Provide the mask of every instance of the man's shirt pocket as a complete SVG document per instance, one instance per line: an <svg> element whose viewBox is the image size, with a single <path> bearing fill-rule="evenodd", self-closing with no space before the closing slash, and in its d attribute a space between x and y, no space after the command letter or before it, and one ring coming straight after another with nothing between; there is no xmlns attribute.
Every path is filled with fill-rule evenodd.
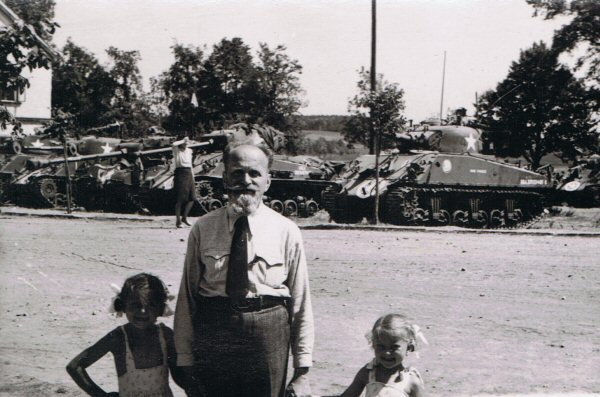
<svg viewBox="0 0 600 397"><path fill-rule="evenodd" d="M257 255L253 264L252 272L256 275L258 282L272 288L280 288L287 278L287 271L285 268L282 256L278 254L264 253L259 254L261 255Z"/></svg>
<svg viewBox="0 0 600 397"><path fill-rule="evenodd" d="M204 266L204 274L203 278L208 281L224 281L226 278L227 272L225 268L225 263L229 257L229 249L223 249L209 248L200 252L200 257L201 261Z"/></svg>

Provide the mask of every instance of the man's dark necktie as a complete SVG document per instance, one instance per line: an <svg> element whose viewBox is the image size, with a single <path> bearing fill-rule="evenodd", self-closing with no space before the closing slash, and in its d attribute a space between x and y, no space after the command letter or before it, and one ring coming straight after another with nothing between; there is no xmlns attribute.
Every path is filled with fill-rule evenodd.
<svg viewBox="0 0 600 397"><path fill-rule="evenodd" d="M248 229L248 220L246 216L241 216L235 223L234 228L234 232L231 245L226 284L226 293L233 301L245 298L249 290L248 267L247 236L246 232Z"/></svg>

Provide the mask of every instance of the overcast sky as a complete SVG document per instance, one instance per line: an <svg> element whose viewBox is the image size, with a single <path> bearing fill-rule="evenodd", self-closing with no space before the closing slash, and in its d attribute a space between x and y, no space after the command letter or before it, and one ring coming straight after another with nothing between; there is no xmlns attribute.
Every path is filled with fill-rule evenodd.
<svg viewBox="0 0 600 397"><path fill-rule="evenodd" d="M307 106L301 109L302 114L347 114L348 99L356 93L357 69L370 65L371 1L367 0L225 1L189 0L56 0L55 19L61 26L54 37L54 43L62 48L69 36L77 44L94 53L102 63L108 62L104 51L111 45L123 50L139 50L142 58L139 66L145 81L167 69L173 61L170 47L175 43L211 47L223 38L240 37L255 50L261 41L273 47L279 44L287 46L289 55L298 60L303 67L301 81ZM397 83L405 91L406 115L416 121L439 114L441 94L443 58L446 50L446 66L443 110L465 106L472 115L476 94L492 88L505 77L511 62L517 60L520 52L541 39L550 44L553 31L562 23L532 17L533 9L522 0L378 0L377 5L377 72L382 73L387 81Z"/></svg>

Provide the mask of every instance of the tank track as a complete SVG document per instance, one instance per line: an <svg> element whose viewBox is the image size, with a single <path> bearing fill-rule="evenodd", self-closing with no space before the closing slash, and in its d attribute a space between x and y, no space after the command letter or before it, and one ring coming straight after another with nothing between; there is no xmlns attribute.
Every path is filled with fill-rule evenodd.
<svg viewBox="0 0 600 397"><path fill-rule="evenodd" d="M383 201L383 205L380 215L383 222L401 225L453 225L462 227L489 228L510 228L527 227L536 222L543 213L543 209L545 196L541 193L516 189L456 188L436 188L400 186L389 190Z"/></svg>
<svg viewBox="0 0 600 397"><path fill-rule="evenodd" d="M329 186L322 191L321 199L322 207L328 212L332 220L337 223L356 223L361 222L363 218L370 218L372 214L373 202L372 200L364 200L339 194L335 186Z"/></svg>
<svg viewBox="0 0 600 397"><path fill-rule="evenodd" d="M296 191L285 191L286 194L282 194L283 189L279 189L279 192L272 194L268 190L264 198L265 205L287 217L295 217L306 218L315 215L321 207L318 200L301 194ZM197 202L202 208L205 213L219 208L227 204L227 196L222 186L222 180L200 179L195 179Z"/></svg>
<svg viewBox="0 0 600 397"><path fill-rule="evenodd" d="M20 206L32 208L53 208L58 207L63 200L64 192L64 183L60 178L48 177L40 177L26 184L11 184L8 194L10 202Z"/></svg>

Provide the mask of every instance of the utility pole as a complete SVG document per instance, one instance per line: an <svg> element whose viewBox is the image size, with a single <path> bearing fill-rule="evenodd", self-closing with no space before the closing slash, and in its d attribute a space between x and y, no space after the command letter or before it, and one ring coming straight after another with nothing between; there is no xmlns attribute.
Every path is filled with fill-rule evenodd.
<svg viewBox="0 0 600 397"><path fill-rule="evenodd" d="M375 188L374 223L379 224L379 168L380 136L380 130L375 128L374 115L374 110L371 106L370 115L370 126L371 130L370 132L371 140L374 141L375 161ZM376 91L376 14L376 0L372 0L372 20L371 55L371 64L370 75L371 91L373 98Z"/></svg>
<svg viewBox="0 0 600 397"><path fill-rule="evenodd" d="M66 183L67 208L67 213L71 215L72 209L72 199L71 184L69 167L67 151L67 140L66 134L63 130L61 138L63 145L63 154L64 164Z"/></svg>

